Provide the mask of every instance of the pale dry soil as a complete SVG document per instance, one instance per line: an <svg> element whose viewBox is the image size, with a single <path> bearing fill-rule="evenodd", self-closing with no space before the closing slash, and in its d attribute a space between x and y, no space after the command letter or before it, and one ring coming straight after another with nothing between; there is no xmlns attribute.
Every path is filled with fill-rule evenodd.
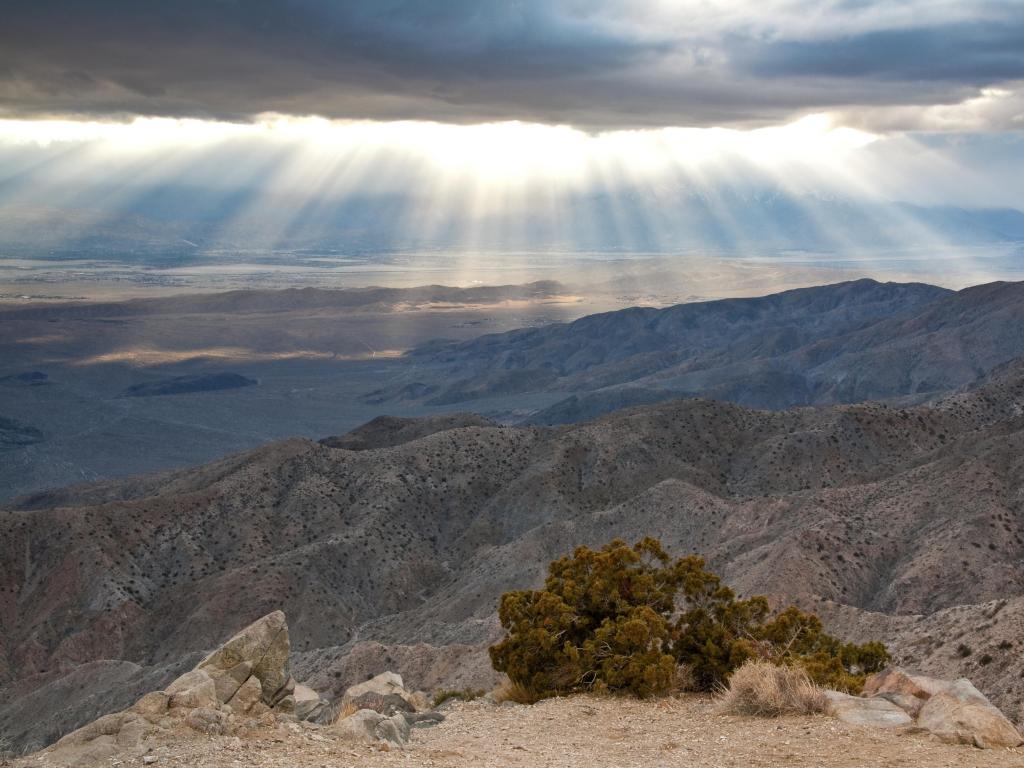
<svg viewBox="0 0 1024 768"><path fill-rule="evenodd" d="M690 696L651 703L592 697L548 700L533 706L457 703L447 711L447 721L430 729L413 729L411 742L404 748L387 750L332 739L329 729L314 729L291 724L251 732L246 738L189 736L153 749L157 766L203 767L272 766L303 768L465 766L614 768L665 766L707 767L786 766L845 767L886 766L1017 768L1024 765L1024 749L979 750L968 746L944 744L928 734L900 729L888 730L850 726L826 716L768 719L718 715L710 697ZM46 766L45 753L18 762L19 767ZM141 757L109 761L109 765L143 765Z"/></svg>

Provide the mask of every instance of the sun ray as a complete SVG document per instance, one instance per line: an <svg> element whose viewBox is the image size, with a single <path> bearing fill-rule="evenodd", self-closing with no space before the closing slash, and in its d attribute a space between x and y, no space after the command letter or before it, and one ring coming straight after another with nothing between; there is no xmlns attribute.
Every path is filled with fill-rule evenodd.
<svg viewBox="0 0 1024 768"><path fill-rule="evenodd" d="M161 216L169 208L193 222L204 242L242 250L288 251L303 248L433 250L447 253L458 279L473 280L501 251L660 252L761 256L804 242L823 253L871 255L873 250L907 247L951 253L949 240L897 201L913 197L904 168L927 168L932 186L949 186L949 180L968 171L911 136L881 137L835 124L828 115L809 115L789 124L757 129L673 128L587 132L572 127L515 122L461 125L408 121L341 121L271 115L240 124L152 118L128 122L0 120L0 153L16 158L0 181L0 198L5 206L47 205L74 213L66 228L55 228L51 240L65 236L71 248L79 232L113 223L126 216ZM891 157L903 150L907 165L896 169Z"/></svg>

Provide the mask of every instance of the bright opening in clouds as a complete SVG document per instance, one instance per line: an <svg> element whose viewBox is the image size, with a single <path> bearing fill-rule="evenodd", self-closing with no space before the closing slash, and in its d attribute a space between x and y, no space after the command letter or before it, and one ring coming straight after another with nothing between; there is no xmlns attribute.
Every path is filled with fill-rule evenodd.
<svg viewBox="0 0 1024 768"><path fill-rule="evenodd" d="M783 126L746 130L719 128L665 128L587 132L570 126L512 122L464 125L419 121L336 121L315 117L299 118L275 115L263 116L251 123L232 123L170 118L139 118L123 123L76 120L0 120L0 143L50 149L87 144L93 152L113 155L144 151L159 152L204 149L230 142L259 142L264 150L276 145L300 149L323 156L354 153L392 153L406 161L426 163L436 172L471 174L488 183L520 183L535 179L585 180L598 165L619 164L638 175L660 175L678 166L701 167L730 155L769 168L797 162L840 164L849 152L874 142L878 137L864 131L835 125L826 115L811 115Z"/></svg>

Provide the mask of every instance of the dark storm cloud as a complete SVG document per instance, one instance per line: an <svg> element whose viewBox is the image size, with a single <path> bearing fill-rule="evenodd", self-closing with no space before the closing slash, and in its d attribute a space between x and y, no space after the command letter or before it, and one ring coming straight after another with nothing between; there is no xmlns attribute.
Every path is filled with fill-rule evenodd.
<svg viewBox="0 0 1024 768"><path fill-rule="evenodd" d="M1019 10L1002 23L963 23L924 29L883 30L845 38L814 41L784 41L754 46L748 55L738 57L746 71L761 77L816 76L842 78L876 78L889 81L943 81L978 86L1020 78L1024 72L1024 3Z"/></svg>
<svg viewBox="0 0 1024 768"><path fill-rule="evenodd" d="M461 122L502 119L568 122L591 127L768 123L810 110L887 108L955 103L973 96L979 87L1024 78L1024 10L1019 3L983 2L966 5L973 11L929 24L888 20L886 3L838 2L819 27L807 26L798 2L752 2L750 15L707 14L707 3L682 3L672 12L638 0L354 0L347 2L309 0L5 0L0 21L0 110L10 115L85 114L108 116L139 114L244 119L263 112L373 119L428 119ZM855 32L843 32L846 18L860 25Z"/></svg>

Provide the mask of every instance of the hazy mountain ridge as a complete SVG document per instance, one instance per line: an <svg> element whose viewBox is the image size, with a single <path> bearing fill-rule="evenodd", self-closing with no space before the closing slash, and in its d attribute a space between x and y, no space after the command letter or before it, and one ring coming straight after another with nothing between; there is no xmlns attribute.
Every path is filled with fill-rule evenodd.
<svg viewBox="0 0 1024 768"><path fill-rule="evenodd" d="M498 427L496 423L472 413L454 413L430 417L414 418L402 418L387 416L380 416L342 436L334 436L322 439L319 443L329 447L357 451L393 447L426 437L435 433L465 427Z"/></svg>
<svg viewBox="0 0 1024 768"><path fill-rule="evenodd" d="M777 409L799 405L843 403L913 396L923 400L967 384L997 365L1024 354L1024 283L994 283L953 292L918 284L884 284L864 280L786 292L767 297L687 304L660 310L639 308L585 317L572 323L491 335L456 344L431 343L411 352L405 380L419 383L431 403L455 403L474 398L518 392L563 391L592 402L581 415L596 416L603 398L613 407L619 399L640 396L638 390L707 396L751 406ZM564 420L569 401L539 419Z"/></svg>

